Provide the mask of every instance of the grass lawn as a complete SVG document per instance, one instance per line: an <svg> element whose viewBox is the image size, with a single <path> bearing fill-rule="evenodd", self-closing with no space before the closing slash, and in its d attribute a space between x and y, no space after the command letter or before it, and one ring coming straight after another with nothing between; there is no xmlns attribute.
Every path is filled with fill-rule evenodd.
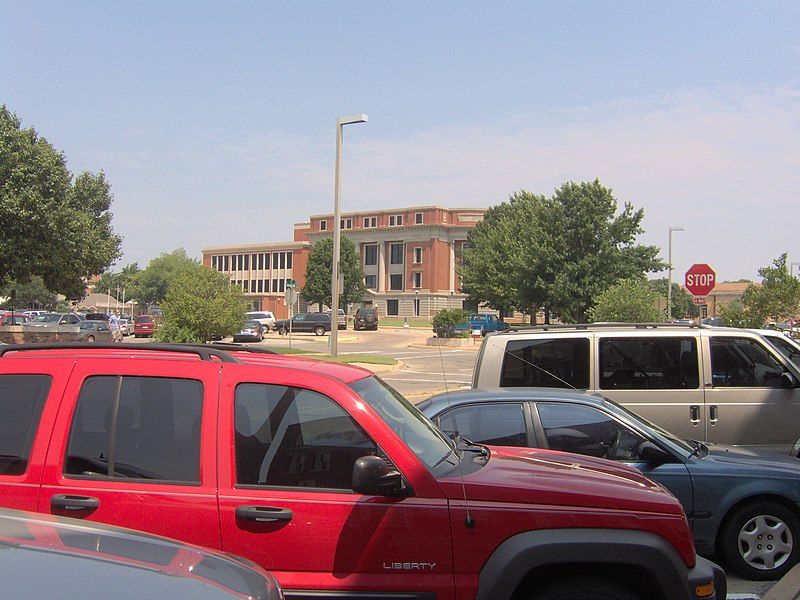
<svg viewBox="0 0 800 600"><path fill-rule="evenodd" d="M394 365L398 363L396 359L386 356L374 354L340 354L335 358L331 358L328 354L293 348L270 346L269 349L279 354L306 355L310 357L346 363L358 363L388 365Z"/></svg>
<svg viewBox="0 0 800 600"><path fill-rule="evenodd" d="M398 327L404 327L404 318L392 318L382 317L379 321L379 326ZM432 321L416 319L409 319L408 322L409 327L427 329L432 329Z"/></svg>

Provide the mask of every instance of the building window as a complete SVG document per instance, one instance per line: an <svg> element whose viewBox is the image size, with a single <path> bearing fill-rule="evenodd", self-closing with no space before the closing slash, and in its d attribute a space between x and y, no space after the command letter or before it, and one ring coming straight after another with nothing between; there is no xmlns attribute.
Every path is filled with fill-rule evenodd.
<svg viewBox="0 0 800 600"><path fill-rule="evenodd" d="M394 265L397 264L404 264L403 255L404 247L404 243L394 243L390 245L390 263Z"/></svg>
<svg viewBox="0 0 800 600"><path fill-rule="evenodd" d="M293 253L290 251L286 253L286 266L287 270L292 268L293 257Z"/></svg>
<svg viewBox="0 0 800 600"><path fill-rule="evenodd" d="M403 291L403 274L391 274L390 277L390 290L395 291Z"/></svg>
<svg viewBox="0 0 800 600"><path fill-rule="evenodd" d="M250 291L254 293L256 292L256 281L254 278L250 283Z"/></svg>
<svg viewBox="0 0 800 600"><path fill-rule="evenodd" d="M366 275L365 278L365 286L369 289L377 289L377 276L375 275Z"/></svg>
<svg viewBox="0 0 800 600"><path fill-rule="evenodd" d="M414 250L414 263L417 264L421 264L422 262L422 248L420 247L415 247Z"/></svg>
<svg viewBox="0 0 800 600"><path fill-rule="evenodd" d="M265 279L264 281L263 290L265 293L269 293L270 291L270 281L269 279Z"/></svg>
<svg viewBox="0 0 800 600"><path fill-rule="evenodd" d="M420 316L420 299L416 297L413 301L413 316L418 317Z"/></svg>
<svg viewBox="0 0 800 600"><path fill-rule="evenodd" d="M278 280L279 279L275 278L273 279L272 280L272 288L271 286L272 293L277 293L278 291Z"/></svg>
<svg viewBox="0 0 800 600"><path fill-rule="evenodd" d="M413 288L421 288L422 286L422 272L418 271L414 272L413 273Z"/></svg>
<svg viewBox="0 0 800 600"><path fill-rule="evenodd" d="M327 229L327 220L321 220L319 224L319 230L322 231L326 231Z"/></svg>
<svg viewBox="0 0 800 600"><path fill-rule="evenodd" d="M378 246L374 244L372 245L368 245L364 247L364 266L372 266L377 265Z"/></svg>
<svg viewBox="0 0 800 600"><path fill-rule="evenodd" d="M286 253L284 252L279 253L280 269L285 269L286 267Z"/></svg>
<svg viewBox="0 0 800 600"><path fill-rule="evenodd" d="M278 269L279 261L279 253L275 252L277 253L273 253L272 263L272 267L275 271L276 270Z"/></svg>
<svg viewBox="0 0 800 600"><path fill-rule="evenodd" d="M244 255L243 258L243 270L249 270L249 255Z"/></svg>
<svg viewBox="0 0 800 600"><path fill-rule="evenodd" d="M211 257L211 265L212 269L217 270L217 256L215 255Z"/></svg>
<svg viewBox="0 0 800 600"><path fill-rule="evenodd" d="M415 224L423 224L423 213L415 213Z"/></svg>
<svg viewBox="0 0 800 600"><path fill-rule="evenodd" d="M348 218L344 219L344 218L340 220L340 228L343 229L352 229L352 218Z"/></svg>
<svg viewBox="0 0 800 600"><path fill-rule="evenodd" d="M285 292L285 285L286 281L285 279L281 279L279 282L279 292L281 293Z"/></svg>
<svg viewBox="0 0 800 600"><path fill-rule="evenodd" d="M363 220L363 227L366 228L373 228L377 227L377 217L372 216L374 217L365 217Z"/></svg>
<svg viewBox="0 0 800 600"><path fill-rule="evenodd" d="M224 258L223 263L223 269L221 269L225 272L229 272L229 257L230 256L226 255L222 258Z"/></svg>
<svg viewBox="0 0 800 600"><path fill-rule="evenodd" d="M403 215L393 215L389 216L389 226L401 226L403 223Z"/></svg>
<svg viewBox="0 0 800 600"><path fill-rule="evenodd" d="M263 291L263 280L258 280L257 285L257 292L262 293Z"/></svg>
<svg viewBox="0 0 800 600"><path fill-rule="evenodd" d="M395 299L393 300L387 300L387 316L399 316L399 300Z"/></svg>

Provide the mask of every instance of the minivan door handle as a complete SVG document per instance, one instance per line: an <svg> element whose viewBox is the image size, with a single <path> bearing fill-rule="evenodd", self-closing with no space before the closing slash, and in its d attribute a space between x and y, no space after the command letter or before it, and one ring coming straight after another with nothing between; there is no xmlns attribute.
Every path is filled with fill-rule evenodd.
<svg viewBox="0 0 800 600"><path fill-rule="evenodd" d="M700 407L697 405L691 405L690 408L690 422L695 425L700 424Z"/></svg>
<svg viewBox="0 0 800 600"><path fill-rule="evenodd" d="M289 521L293 518L293 514L291 510L274 507L264 506L238 506L236 509L236 519L260 522L268 522Z"/></svg>
<svg viewBox="0 0 800 600"><path fill-rule="evenodd" d="M718 406L716 405L713 405L709 406L709 422L712 424L716 424L718 420Z"/></svg>
<svg viewBox="0 0 800 600"><path fill-rule="evenodd" d="M51 508L74 511L79 510L93 510L99 508L99 500L94 497L64 494L62 495L54 495L51 499Z"/></svg>

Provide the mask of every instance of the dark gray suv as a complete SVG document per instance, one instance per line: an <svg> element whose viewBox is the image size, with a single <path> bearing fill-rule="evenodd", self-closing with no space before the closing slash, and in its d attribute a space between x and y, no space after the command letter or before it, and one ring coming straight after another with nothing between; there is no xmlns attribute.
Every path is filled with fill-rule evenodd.
<svg viewBox="0 0 800 600"><path fill-rule="evenodd" d="M285 319L276 321L275 327L280 335L285 335L290 332L290 328L292 332L304 332L308 333L313 332L315 335L320 336L331 331L331 322L330 315L326 313L299 313L290 319ZM338 324L338 329L342 330L346 329L346 321L340 320Z"/></svg>

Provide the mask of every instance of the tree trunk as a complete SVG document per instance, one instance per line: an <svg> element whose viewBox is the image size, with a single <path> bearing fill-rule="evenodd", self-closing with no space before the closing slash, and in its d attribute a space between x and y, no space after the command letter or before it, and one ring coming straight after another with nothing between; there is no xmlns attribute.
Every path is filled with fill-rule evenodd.
<svg viewBox="0 0 800 600"><path fill-rule="evenodd" d="M530 325L537 325L537 308L535 305L531 304L530 311Z"/></svg>

